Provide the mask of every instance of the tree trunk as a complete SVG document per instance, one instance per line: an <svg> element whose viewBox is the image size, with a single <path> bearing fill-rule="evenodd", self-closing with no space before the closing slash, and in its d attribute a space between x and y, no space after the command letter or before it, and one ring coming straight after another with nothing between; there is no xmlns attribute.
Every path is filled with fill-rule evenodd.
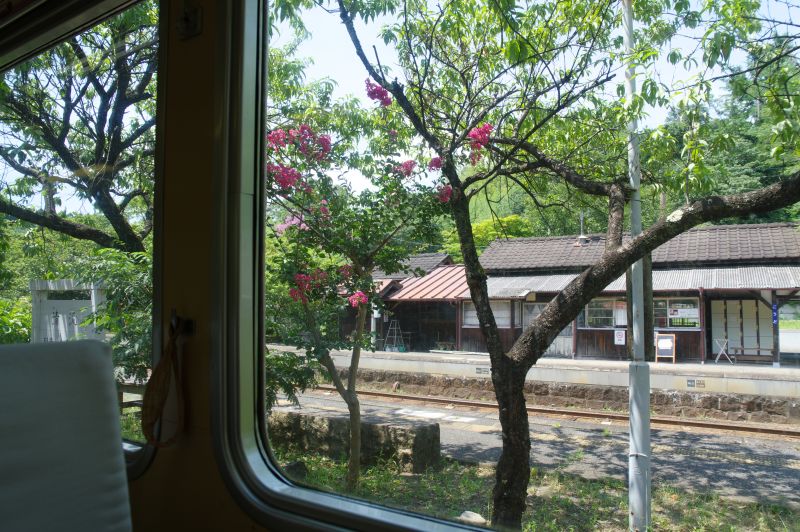
<svg viewBox="0 0 800 532"><path fill-rule="evenodd" d="M353 391L349 396L347 403L349 414L350 437L349 438L349 452L346 481L346 487L347 491L352 492L356 489L359 481L361 454L361 423L360 404L356 393Z"/></svg>
<svg viewBox="0 0 800 532"><path fill-rule="evenodd" d="M493 491L493 506L492 525L501 528L521 529L522 515L526 506L527 489L530 478L530 453L531 447L530 432L524 392L524 386L527 370L521 368L507 357L501 356L495 361L493 357L492 379L499 408L499 416L502 429L502 452L496 468L496 479Z"/></svg>
<svg viewBox="0 0 800 532"><path fill-rule="evenodd" d="M453 216L459 236L471 298L475 305L481 327L490 356L493 386L499 409L499 418L502 430L503 446L496 470L496 479L493 491L493 505L492 524L499 527L520 529L522 517L526 504L527 488L530 477L530 436L524 392L524 382L531 364L527 362L516 362L505 353L490 305L485 273L480 265L473 237L467 198L459 191L454 197L452 202Z"/></svg>
<svg viewBox="0 0 800 532"><path fill-rule="evenodd" d="M353 339L354 345L349 368L347 394L344 398L348 407L350 432L348 465L346 483L346 489L351 492L355 490L359 482L361 455L361 422L360 405L356 390L356 380L359 363L365 321L369 308L369 304L361 304L358 308Z"/></svg>

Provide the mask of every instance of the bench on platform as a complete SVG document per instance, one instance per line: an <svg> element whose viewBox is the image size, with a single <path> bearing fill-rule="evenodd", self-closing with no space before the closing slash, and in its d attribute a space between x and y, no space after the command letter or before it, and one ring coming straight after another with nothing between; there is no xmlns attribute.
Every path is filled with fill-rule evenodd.
<svg viewBox="0 0 800 532"><path fill-rule="evenodd" d="M773 349L759 348L731 347L729 350L734 362L747 362L771 364L773 361Z"/></svg>

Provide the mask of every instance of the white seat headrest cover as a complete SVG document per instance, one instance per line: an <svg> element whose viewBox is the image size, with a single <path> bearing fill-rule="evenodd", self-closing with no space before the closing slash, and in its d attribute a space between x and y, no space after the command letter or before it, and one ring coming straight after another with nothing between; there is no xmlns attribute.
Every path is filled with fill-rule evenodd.
<svg viewBox="0 0 800 532"><path fill-rule="evenodd" d="M120 435L119 415L110 349L96 340L59 343L0 346L0 529L6 532L37 531L129 531L131 526L126 470Z"/></svg>

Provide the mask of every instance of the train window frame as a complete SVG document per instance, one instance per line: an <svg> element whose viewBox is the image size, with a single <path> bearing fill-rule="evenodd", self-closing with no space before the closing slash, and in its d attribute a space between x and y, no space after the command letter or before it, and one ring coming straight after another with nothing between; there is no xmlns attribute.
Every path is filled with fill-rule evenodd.
<svg viewBox="0 0 800 532"><path fill-rule="evenodd" d="M70 37L90 28L139 3L142 0L40 0L32 2L17 12L0 19L0 73L10 69L56 46ZM156 126L154 173L153 268L153 298L152 317L153 367L157 363L160 350L154 347L162 345L161 319L162 315L161 292L162 267L163 187L163 127ZM125 456L128 480L132 481L144 474L154 459L156 448L143 442L134 442L122 439L120 443ZM166 0L159 0L159 18L158 27L159 43L158 58L159 66L166 63L165 31L166 27ZM159 71L156 83L156 113L157 123L164 115L164 72Z"/></svg>
<svg viewBox="0 0 800 532"><path fill-rule="evenodd" d="M348 528L383 530L423 529L435 531L471 528L464 525L301 486L290 481L278 471L264 437L266 433L264 409L263 373L258 366L263 363L263 202L261 174L264 131L262 122L266 84L264 78L266 66L266 0L248 0L221 6L217 55L226 72L217 77L215 91L225 97L215 99L215 123L220 125L215 132L216 168L215 197L219 199L214 217L216 232L212 237L215 277L212 289L216 324L212 346L212 431L215 453L221 473L232 495L255 521L271 527L283 525L313 529Z"/></svg>

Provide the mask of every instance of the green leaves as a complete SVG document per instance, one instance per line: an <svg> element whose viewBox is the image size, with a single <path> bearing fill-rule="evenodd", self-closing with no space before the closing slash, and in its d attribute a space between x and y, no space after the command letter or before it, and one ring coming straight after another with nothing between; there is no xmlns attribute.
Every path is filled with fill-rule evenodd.
<svg viewBox="0 0 800 532"><path fill-rule="evenodd" d="M30 342L31 332L31 303L29 298L20 298L15 300L10 300L0 299L0 344L26 343Z"/></svg>
<svg viewBox="0 0 800 532"><path fill-rule="evenodd" d="M735 43L735 38L733 34L725 30L715 32L705 38L703 43L705 47L703 58L704 62L710 67L714 67L719 63L726 63L730 57L730 55Z"/></svg>
<svg viewBox="0 0 800 532"><path fill-rule="evenodd" d="M106 301L88 319L94 321L97 329L109 333L115 367L119 372L118 379L132 379L140 383L147 380L152 361L152 307L153 291L152 268L152 252L127 253L114 249L99 249L75 264L67 266L71 271L62 272L84 284L102 286Z"/></svg>

